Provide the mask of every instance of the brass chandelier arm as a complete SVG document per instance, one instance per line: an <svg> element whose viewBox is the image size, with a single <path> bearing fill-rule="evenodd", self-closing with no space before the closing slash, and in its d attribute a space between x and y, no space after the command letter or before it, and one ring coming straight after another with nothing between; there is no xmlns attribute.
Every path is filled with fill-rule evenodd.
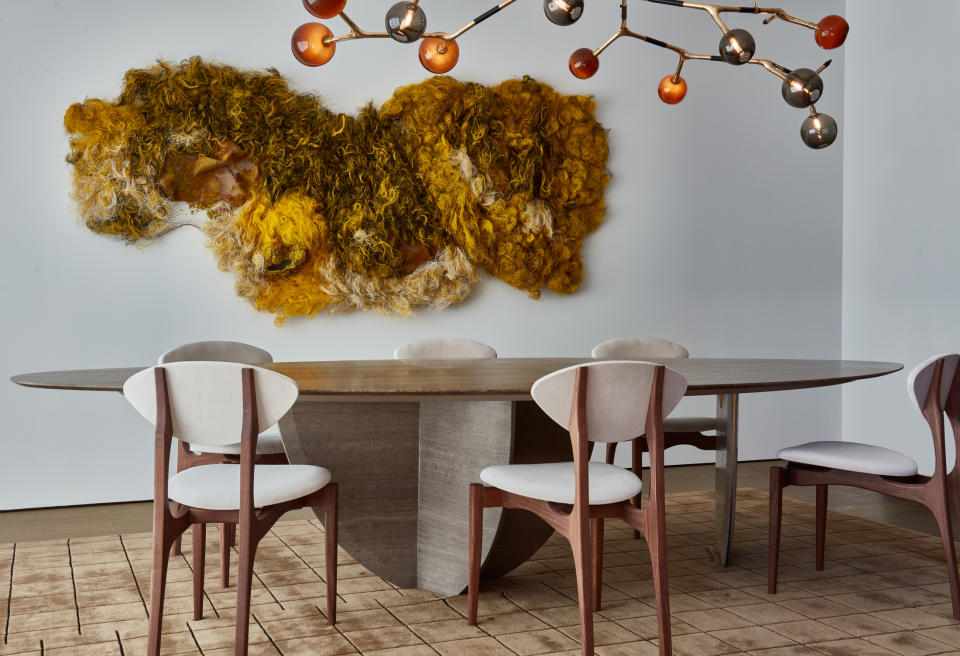
<svg viewBox="0 0 960 656"><path fill-rule="evenodd" d="M693 53L681 47L630 30L627 24L627 0L621 0L621 25L617 32L592 53L597 57L614 42L623 37L635 38L672 51L679 55L680 59L676 72L673 78L675 82L679 79L680 71L687 60L723 62L722 58L717 55L707 55ZM698 8L704 8L713 15L713 11L744 11L748 9L753 13L755 8L716 7L699 3L684 2L683 0L645 0L662 4ZM758 65L781 79L785 79L792 71L769 59L752 59L745 63ZM756 9L756 14L764 11L783 12L777 9L771 10ZM832 60L827 62L817 70L817 74L830 64Z"/></svg>
<svg viewBox="0 0 960 656"><path fill-rule="evenodd" d="M452 41L518 0L503 0L499 4L480 15L456 31L451 33L437 32L424 33L422 37L442 39L446 41ZM323 40L328 45L344 41L373 38L391 38L388 32L368 32L363 30L343 12L338 15L345 21L350 29L349 33Z"/></svg>
<svg viewBox="0 0 960 656"><path fill-rule="evenodd" d="M817 29L817 24L792 16L780 8L763 8L756 6L731 6L719 5L683 0L645 0L656 3L701 10L707 12L724 32L730 31L720 16L721 13L735 13L770 14L764 21L765 25L778 18L786 22L803 26L813 30Z"/></svg>
<svg viewBox="0 0 960 656"><path fill-rule="evenodd" d="M387 32L368 32L363 30L351 19L347 16L345 12L341 12L339 15L344 21L350 29L350 32L346 34L324 39L324 44L329 45L338 43L344 41L360 39L379 38L391 38Z"/></svg>

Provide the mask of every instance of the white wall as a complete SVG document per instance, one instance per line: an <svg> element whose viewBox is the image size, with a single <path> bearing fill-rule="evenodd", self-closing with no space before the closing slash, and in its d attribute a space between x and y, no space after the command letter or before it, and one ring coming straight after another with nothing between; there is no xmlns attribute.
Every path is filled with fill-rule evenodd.
<svg viewBox="0 0 960 656"><path fill-rule="evenodd" d="M907 452L920 463L922 473L932 473L933 453L927 425L907 399L905 380L911 367L935 353L960 351L960 260L957 247L960 242L960 219L956 197L960 175L960 129L956 118L960 89L951 77L957 61L956 27L960 21L960 4L953 0L926 0L905 4L891 0L850 0L846 6L852 30L847 44L846 125L844 167L843 356L850 359L883 358L905 363L905 371L862 386L846 386L843 390L843 439L879 444ZM954 453L949 439L948 454Z"/></svg>
<svg viewBox="0 0 960 656"><path fill-rule="evenodd" d="M331 65L310 70L295 63L288 49L291 30L309 18L297 1L220 0L43 2L10 0L0 14L0 61L4 61L4 98L0 111L4 150L0 165L5 231L0 243L0 303L4 309L2 376L31 371L146 365L170 345L201 339L236 339L264 346L280 360L387 357L398 343L425 336L459 334L489 342L505 356L586 355L593 344L609 337L636 334L669 337L699 356L840 357L841 144L817 153L801 145L798 128L805 114L784 104L777 79L755 66L745 70L717 63L690 63L685 72L691 91L681 106L667 107L656 97L657 82L677 66L672 54L639 41L619 41L604 56L596 78L580 83L566 71L571 50L601 44L620 24L616 0L591 1L583 21L565 31L546 22L539 0L521 1L462 39L458 78L489 83L527 73L568 92L596 94L601 121L612 131L607 223L585 242L586 279L579 293L564 299L547 293L540 302L486 276L465 305L443 312L423 312L413 321L364 314L289 321L282 329L234 295L231 276L218 271L200 233L185 228L141 249L110 241L80 227L70 206L62 117L69 104L87 97L113 98L126 69L197 54L242 67L276 67L300 89L318 91L338 110L350 111L369 100L384 101L395 87L424 79L414 47L378 41L342 44ZM5 425L0 471L0 509L143 499L151 495L151 432L119 395L26 389L0 383L0 407ZM838 389L750 395L742 400L742 457L770 458L779 446L816 437L838 438L841 421ZM712 54L721 35L703 13L636 2L634 28ZM731 24L752 29L764 55L789 67L816 66L826 58L807 30L733 14ZM458 27L493 3L425 1L432 29ZM842 120L843 54L826 73L827 92L820 108ZM351 15L363 25L379 29L388 1L351 0ZM813 19L842 10L842 0L790 0L787 9ZM712 399L685 405L690 411L713 410ZM907 92L907 80L896 80L888 96Z"/></svg>

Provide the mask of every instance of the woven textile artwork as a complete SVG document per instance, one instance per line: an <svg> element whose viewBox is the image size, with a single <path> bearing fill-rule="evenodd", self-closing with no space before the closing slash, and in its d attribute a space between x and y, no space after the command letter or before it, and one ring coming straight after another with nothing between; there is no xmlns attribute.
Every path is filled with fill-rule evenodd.
<svg viewBox="0 0 960 656"><path fill-rule="evenodd" d="M316 95L294 91L276 71L248 72L194 58L178 64L161 62L149 69L129 70L116 101L92 99L70 106L65 117L73 169L73 194L83 222L92 231L134 243L147 242L183 225L194 225L205 232L221 269L235 274L237 293L278 318L370 309L387 314L410 315L416 307L446 308L465 299L478 280L479 267L537 299L543 287L565 295L574 292L583 278L582 241L603 222L608 149L606 132L594 117L593 99L562 94L530 78L512 79L491 87L439 77L399 89L379 108L369 105L354 116L330 111Z"/></svg>

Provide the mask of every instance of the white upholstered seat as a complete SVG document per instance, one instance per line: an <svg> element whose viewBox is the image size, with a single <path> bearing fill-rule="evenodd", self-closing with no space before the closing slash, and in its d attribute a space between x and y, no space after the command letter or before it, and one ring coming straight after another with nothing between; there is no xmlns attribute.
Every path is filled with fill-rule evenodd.
<svg viewBox="0 0 960 656"><path fill-rule="evenodd" d="M574 504L575 472L573 462L558 462L560 463L501 465L488 467L479 474L482 482L508 492L555 503ZM625 501L640 493L642 485L641 480L631 472L616 466L591 461L588 468L589 490L589 505L600 505Z"/></svg>
<svg viewBox="0 0 960 656"><path fill-rule="evenodd" d="M809 465L886 476L912 476L918 473L918 465L914 460L901 452L877 446L852 442L830 441L818 441L791 447L780 450L777 455L778 459Z"/></svg>
<svg viewBox="0 0 960 656"><path fill-rule="evenodd" d="M213 464L189 468L170 477L168 485L168 497L172 500L191 507L215 510L238 510L240 506L240 464ZM254 470L254 506L258 508L281 503L309 495L325 486L331 479L330 471L322 467L307 465L255 465Z"/></svg>

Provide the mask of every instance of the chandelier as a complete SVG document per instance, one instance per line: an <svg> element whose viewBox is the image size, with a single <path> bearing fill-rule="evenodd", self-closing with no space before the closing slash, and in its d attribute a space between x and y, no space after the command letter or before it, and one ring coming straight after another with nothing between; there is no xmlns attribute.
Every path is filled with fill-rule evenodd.
<svg viewBox="0 0 960 656"><path fill-rule="evenodd" d="M830 15L815 23L799 19L778 8L761 8L757 6L724 6L681 0L644 0L649 2L699 10L709 15L722 32L717 55L698 54L655 38L632 31L627 24L628 13L627 0L620 0L620 28L597 49L583 48L575 50L569 58L569 70L578 79L589 79L599 70L600 54L622 37L634 38L674 52L680 58L675 72L664 77L659 81L658 96L667 104L680 103L687 94L687 84L680 72L687 61L725 62L732 65L756 64L781 79L781 90L784 100L793 107L809 109L809 114L801 125L801 138L807 146L817 149L827 147L835 141L838 133L837 123L831 116L817 111L815 104L822 95L824 87L820 73L830 64L829 60L816 69L807 68L789 69L768 59L755 58L756 42L751 33L741 28L730 29L721 18L723 13L764 14L763 25L777 19L814 30L816 44L825 49L838 48L845 40L850 26L842 16ZM332 60L339 42L362 39L390 38L402 43L419 42L419 60L430 73L443 74L453 69L459 58L459 37L518 0L504 0L454 32L427 32L427 17L418 0L399 2L391 6L385 15L385 32L364 31L344 13L347 0L301 0L308 13L321 19L342 18L350 31L337 37L324 23L307 22L294 31L290 44L296 59L307 66L320 66ZM579 20L584 10L584 0L543 0L545 16L555 25L568 26Z"/></svg>

